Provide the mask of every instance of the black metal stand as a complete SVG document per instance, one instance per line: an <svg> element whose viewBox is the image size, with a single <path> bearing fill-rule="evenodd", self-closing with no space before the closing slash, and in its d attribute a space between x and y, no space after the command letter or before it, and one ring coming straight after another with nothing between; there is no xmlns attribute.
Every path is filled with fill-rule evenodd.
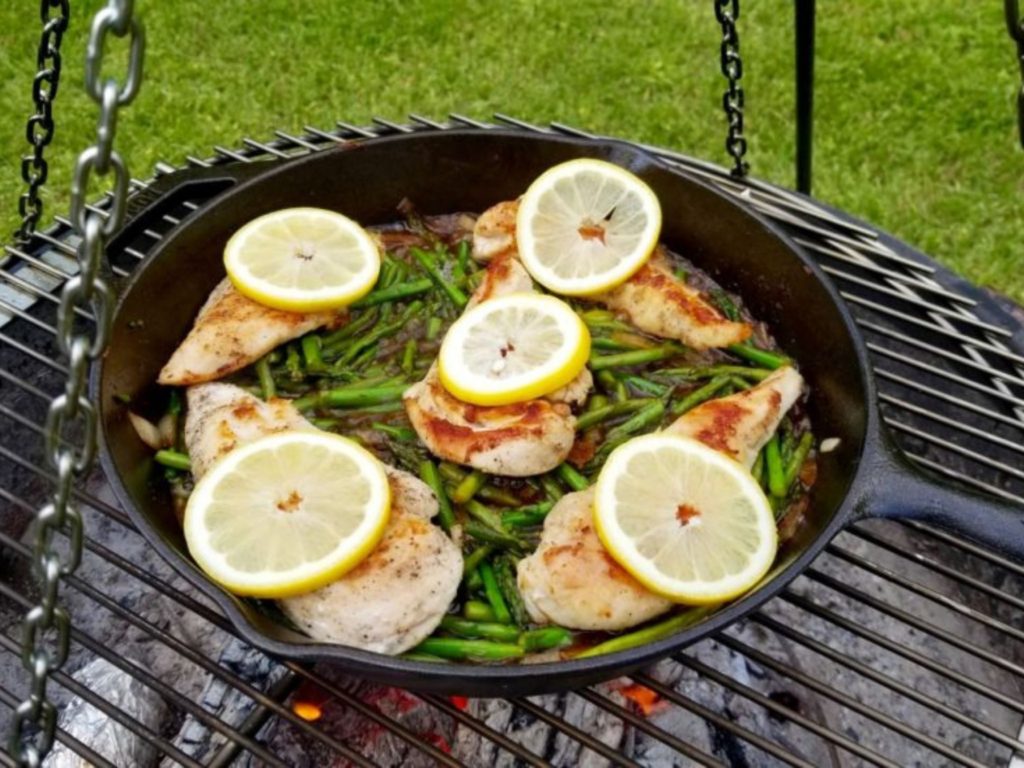
<svg viewBox="0 0 1024 768"><path fill-rule="evenodd" d="M796 187L801 193L810 194L812 181L812 140L813 118L814 66L815 23L816 0L795 0L796 91Z"/></svg>

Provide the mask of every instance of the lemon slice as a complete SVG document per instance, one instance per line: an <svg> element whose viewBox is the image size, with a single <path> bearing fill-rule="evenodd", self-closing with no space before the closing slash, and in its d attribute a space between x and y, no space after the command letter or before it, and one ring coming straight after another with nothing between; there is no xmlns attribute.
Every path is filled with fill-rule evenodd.
<svg viewBox="0 0 1024 768"><path fill-rule="evenodd" d="M578 159L555 166L536 179L522 198L517 216L516 237L521 260L534 279L553 292L564 295L585 296L608 290L627 280L647 261L657 243L662 221L660 205L652 189L636 176L611 163L590 159Z"/></svg>
<svg viewBox="0 0 1024 768"><path fill-rule="evenodd" d="M381 462L356 443L333 434L296 431L274 434L233 450L211 468L196 485L185 509L184 532L188 548L196 562L211 578L235 594L269 598L290 596L312 591L340 577L369 554L382 536L390 515L390 488Z"/></svg>
<svg viewBox="0 0 1024 768"><path fill-rule="evenodd" d="M441 345L438 361L440 382L455 397L475 405L502 405L530 400L551 393L572 381L586 365L590 350L590 335L584 323L568 304L552 296L532 293L515 293L488 300L466 311L449 329Z"/></svg>
<svg viewBox="0 0 1024 768"><path fill-rule="evenodd" d="M777 532L772 510L761 488L745 468L727 456L689 438L658 433L632 439L612 452L596 483L595 528L609 554L647 588L674 601L692 604L718 603L736 597L757 584L773 563L777 548Z"/></svg>
<svg viewBox="0 0 1024 768"><path fill-rule="evenodd" d="M252 220L232 235L225 248L224 261L227 272L236 289L248 298L270 307L296 312L314 312L339 308L355 301L367 293L377 281L381 260L377 245L365 230L352 220L336 212L314 208L291 208L276 211Z"/></svg>

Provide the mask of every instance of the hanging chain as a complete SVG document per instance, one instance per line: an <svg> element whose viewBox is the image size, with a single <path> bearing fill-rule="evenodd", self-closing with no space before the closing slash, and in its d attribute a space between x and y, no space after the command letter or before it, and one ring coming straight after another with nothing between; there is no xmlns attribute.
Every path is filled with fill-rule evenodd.
<svg viewBox="0 0 1024 768"><path fill-rule="evenodd" d="M744 91L740 84L743 74L743 70L736 24L740 13L739 0L715 0L715 15L722 29L722 40L720 50L721 71L728 81L728 88L723 95L723 108L727 117L728 129L725 147L735 163L731 172L734 177L741 178L748 173L749 165L744 159L747 149L747 142L743 134L744 126Z"/></svg>
<svg viewBox="0 0 1024 768"><path fill-rule="evenodd" d="M1022 83L1017 98L1018 126L1021 145L1024 147L1024 18L1021 14L1018 0L1005 0L1005 10L1006 22L1009 34L1016 43L1018 57L1021 70Z"/></svg>
<svg viewBox="0 0 1024 768"><path fill-rule="evenodd" d="M121 155L112 149L118 109L134 100L140 86L145 39L142 24L133 17L133 0L110 0L93 18L86 54L85 90L100 106L96 143L79 154L73 176L70 219L81 239L76 252L80 271L64 284L57 316L57 340L61 351L69 357L69 372L64 391L51 402L45 426L45 454L56 475L56 488L49 502L38 511L33 563L41 589L40 602L25 615L21 660L31 676L30 694L16 709L11 736L11 751L22 766L37 768L52 745L56 723L56 710L46 698L47 677L63 664L69 653L70 620L67 611L57 603L59 578L76 570L81 556L83 533L82 516L71 500L74 481L89 471L96 452L96 412L85 391L89 364L103 353L108 339L114 299L112 291L99 273L107 239L123 224L129 174ZM107 34L130 38L129 68L123 83L110 76L101 81L104 45ZM104 176L113 171L112 202L108 213L86 206L90 175ZM92 335L75 326L75 311L91 308L96 319ZM70 546L64 558L53 544L53 533L66 527ZM78 442L73 438L79 429L84 437Z"/></svg>
<svg viewBox="0 0 1024 768"><path fill-rule="evenodd" d="M37 71L32 84L32 98L36 109L26 123L26 138L32 149L31 153L22 157L21 170L22 179L29 188L20 196L18 208L22 221L14 237L23 244L31 237L42 214L43 206L39 193L48 176L48 166L44 155L45 149L52 141L54 130L52 107L56 98L61 74L61 62L60 47L70 16L68 0L40 0L40 15L43 28L37 52ZM51 15L52 9L57 9L56 15Z"/></svg>

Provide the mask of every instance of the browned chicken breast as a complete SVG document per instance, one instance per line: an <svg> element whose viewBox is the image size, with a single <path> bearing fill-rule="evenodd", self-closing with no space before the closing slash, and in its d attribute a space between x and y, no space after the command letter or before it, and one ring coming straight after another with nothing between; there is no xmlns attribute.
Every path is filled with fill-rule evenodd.
<svg viewBox="0 0 1024 768"><path fill-rule="evenodd" d="M281 344L318 328L339 326L345 321L345 315L332 311L303 314L283 311L262 305L244 296L235 289L228 278L224 278L215 288L198 313L192 329L159 374L158 384L184 386L215 380L251 364Z"/></svg>
<svg viewBox="0 0 1024 768"><path fill-rule="evenodd" d="M614 631L634 626L669 610L674 603L650 592L614 561L604 548L593 526L593 488L564 496L547 516L538 550L518 563L517 582L531 619L538 623L554 623L571 628ZM752 466L758 452L776 430L780 421L799 396L804 380L794 368L785 368L778 371L750 390L706 403L681 416L666 431L690 437L728 454L748 467Z"/></svg>
<svg viewBox="0 0 1024 768"><path fill-rule="evenodd" d="M566 459L575 439L575 420L567 403L583 403L592 385L591 373L586 369L572 382L548 397L502 406L478 406L459 400L445 390L440 381L435 362L423 380L410 387L404 394L406 412L419 437L431 452L438 457L497 475L510 476L528 476L549 471ZM533 282L523 266L513 256L500 256L489 263L485 277L473 295L469 307L508 293L534 291Z"/></svg>
<svg viewBox="0 0 1024 768"><path fill-rule="evenodd" d="M461 551L430 519L438 512L438 502L429 487L411 474L385 466L392 492L391 518L380 543L362 563L336 581L311 593L277 601L282 611L315 640L348 645L381 653L398 654L416 645L436 628L455 596L463 571ZM287 400L275 399L266 403L232 384L208 383L189 388L185 436L194 475L198 480L219 458L231 450L268 434L289 430L316 430Z"/></svg>
<svg viewBox="0 0 1024 768"><path fill-rule="evenodd" d="M593 527L594 489L590 489L565 495L546 516L541 543L535 552L517 563L517 583L532 621L543 624L552 623L573 629L616 631L634 626L668 611L674 603L651 592L639 583L608 554Z"/></svg>
<svg viewBox="0 0 1024 768"><path fill-rule="evenodd" d="M299 628L316 640L341 644L385 654L399 654L414 647L434 631L456 595L462 577L463 561L459 548L430 519L438 512L438 503L429 487L417 478L400 470L388 469L392 494L391 518L382 539L367 558L337 581L311 593L279 600L278 606Z"/></svg>
<svg viewBox="0 0 1024 768"><path fill-rule="evenodd" d="M184 437L191 461L192 473L197 480L209 470L217 460L235 448L273 433L295 430L316 430L288 400L276 398L266 402L231 384L213 382L189 387L186 391L187 410L184 428Z"/></svg>
<svg viewBox="0 0 1024 768"><path fill-rule="evenodd" d="M727 454L748 468L752 466L760 450L775 432L782 418L799 397L803 388L804 380L796 368L786 367L776 371L753 388L730 396L708 401L683 415L664 431L695 439L714 449Z"/></svg>
<svg viewBox="0 0 1024 768"><path fill-rule="evenodd" d="M731 321L716 307L705 300L699 293L673 274L660 247L647 263L626 282L610 291L586 298L624 315L639 329L659 337L679 340L693 349L719 348L744 341L752 334L752 327L747 323ZM508 201L497 204L480 215L474 227L473 255L478 261L488 262L498 257L517 256L515 236L518 201Z"/></svg>

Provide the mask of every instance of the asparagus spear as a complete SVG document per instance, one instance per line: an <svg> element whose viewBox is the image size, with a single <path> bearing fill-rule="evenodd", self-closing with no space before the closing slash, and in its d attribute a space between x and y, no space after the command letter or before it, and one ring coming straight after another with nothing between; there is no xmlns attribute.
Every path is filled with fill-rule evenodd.
<svg viewBox="0 0 1024 768"><path fill-rule="evenodd" d="M489 604L476 600L467 600L463 606L463 613L466 619L472 621L493 623L496 619L493 610Z"/></svg>
<svg viewBox="0 0 1024 768"><path fill-rule="evenodd" d="M670 409L670 413L673 417L677 417L715 396L729 384L730 377L725 375L716 377L703 386L689 393L682 399L673 403Z"/></svg>
<svg viewBox="0 0 1024 768"><path fill-rule="evenodd" d="M515 562L508 554L494 558L493 570L497 585L508 608L512 621L520 627L525 627L530 620L517 585Z"/></svg>
<svg viewBox="0 0 1024 768"><path fill-rule="evenodd" d="M589 363L591 370L598 371L613 368L646 364L666 359L677 355L682 351L676 344L667 344L662 346L623 352L618 354L598 356L592 355Z"/></svg>
<svg viewBox="0 0 1024 768"><path fill-rule="evenodd" d="M640 410L655 401L648 398L635 398L596 408L591 411L587 411L577 418L577 430L583 431L610 418Z"/></svg>
<svg viewBox="0 0 1024 768"><path fill-rule="evenodd" d="M420 463L420 477L433 491L439 502L439 521L443 529L450 532L455 520L455 516L448 496L444 489L437 467L431 460L427 459Z"/></svg>
<svg viewBox="0 0 1024 768"><path fill-rule="evenodd" d="M459 483L452 494L452 501L458 504L465 504L471 500L483 486L486 482L486 476L480 470L474 470L463 479Z"/></svg>
<svg viewBox="0 0 1024 768"><path fill-rule="evenodd" d="M670 618L642 629L621 635L594 646L574 656L574 658L585 658L627 650L665 638L698 622L718 606L702 606L695 608L691 608Z"/></svg>
<svg viewBox="0 0 1024 768"><path fill-rule="evenodd" d="M780 498L784 497L788 491L788 487L785 482L785 474L780 453L779 436L776 432L765 446L765 462L768 478L768 487L771 495Z"/></svg>
<svg viewBox="0 0 1024 768"><path fill-rule="evenodd" d="M507 512L502 515L502 521L505 526L513 528L527 527L542 524L546 516L556 502L548 501L532 505L522 507Z"/></svg>
<svg viewBox="0 0 1024 768"><path fill-rule="evenodd" d="M429 277L396 284L389 287L372 291L352 305L353 308L363 308L406 298L428 292L435 286L433 282Z"/></svg>
<svg viewBox="0 0 1024 768"><path fill-rule="evenodd" d="M428 274L435 284L444 292L455 307L462 310L468 302L466 295L455 285L445 278L432 255L427 252L417 248L412 248L412 254Z"/></svg>
<svg viewBox="0 0 1024 768"><path fill-rule="evenodd" d="M494 547L489 544L484 544L476 549L464 559L464 574L468 574L474 572L483 561L494 551Z"/></svg>
<svg viewBox="0 0 1024 768"><path fill-rule="evenodd" d="M573 634L570 630L560 627L553 626L521 632L517 642L528 652L532 652L564 647L572 643Z"/></svg>
<svg viewBox="0 0 1024 768"><path fill-rule="evenodd" d="M255 367L261 390L263 400L268 400L276 396L276 386L270 370L269 356L265 356L256 362Z"/></svg>
<svg viewBox="0 0 1024 768"><path fill-rule="evenodd" d="M375 405L400 401L402 394L409 386L404 383L362 388L358 386L326 390L301 397L293 400L293 405L300 410L308 410L315 407L356 408L362 406Z"/></svg>
<svg viewBox="0 0 1024 768"><path fill-rule="evenodd" d="M187 455L180 452L167 449L156 451L155 458L156 462L164 466L184 471L190 471L191 467L190 459Z"/></svg>
<svg viewBox="0 0 1024 768"><path fill-rule="evenodd" d="M512 618L496 579L495 574L490 564L484 560L477 568L483 583L485 595L495 614L496 619L502 623L510 623Z"/></svg>
<svg viewBox="0 0 1024 768"><path fill-rule="evenodd" d="M563 461L555 470L562 482L569 486L574 491L581 491L589 487L589 481L573 467L569 464Z"/></svg>
<svg viewBox="0 0 1024 768"><path fill-rule="evenodd" d="M520 631L517 627L506 624L491 622L476 622L448 615L441 620L440 628L455 635L462 637L474 639L481 638L491 640L507 642L518 642L520 635Z"/></svg>
<svg viewBox="0 0 1024 768"><path fill-rule="evenodd" d="M477 520L467 520L464 525L464 530L467 535L478 541L486 542L495 546L523 552L530 548L526 543L514 535L497 529L491 526L484 524Z"/></svg>
<svg viewBox="0 0 1024 768"><path fill-rule="evenodd" d="M788 492L797 478L814 442L813 434L808 431L803 434L786 467L784 483Z"/></svg>
<svg viewBox="0 0 1024 768"><path fill-rule="evenodd" d="M457 638L445 638L431 637L422 641L411 653L416 654L426 654L444 659L459 660L500 661L521 658L525 653L524 649L517 644L495 642L484 640L472 640Z"/></svg>
<svg viewBox="0 0 1024 768"><path fill-rule="evenodd" d="M727 350L740 357L750 361L762 367L774 370L787 365L791 364L792 361L787 357L770 352L756 347L750 344L744 343L730 345Z"/></svg>

